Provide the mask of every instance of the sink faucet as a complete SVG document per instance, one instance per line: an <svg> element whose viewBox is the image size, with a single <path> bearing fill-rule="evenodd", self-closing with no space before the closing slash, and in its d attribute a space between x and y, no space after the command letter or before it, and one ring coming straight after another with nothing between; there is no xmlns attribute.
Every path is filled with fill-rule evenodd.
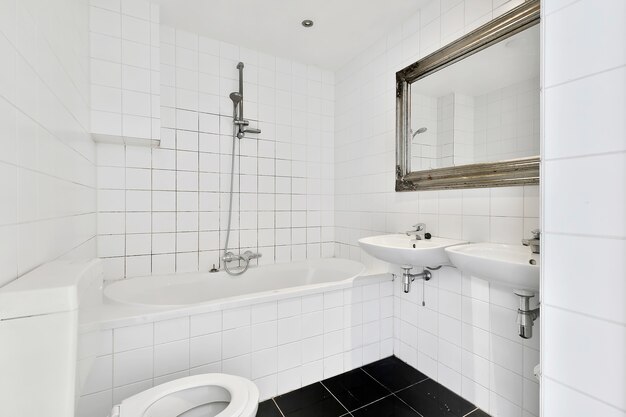
<svg viewBox="0 0 626 417"><path fill-rule="evenodd" d="M412 226L416 229L405 232L407 236L415 236L415 240L420 240L424 239L424 232L426 227L426 223L418 223Z"/></svg>
<svg viewBox="0 0 626 417"><path fill-rule="evenodd" d="M522 244L525 246L529 246L533 254L539 254L540 252L540 237L541 233L539 229L534 229L530 231L533 236L532 239L522 239Z"/></svg>

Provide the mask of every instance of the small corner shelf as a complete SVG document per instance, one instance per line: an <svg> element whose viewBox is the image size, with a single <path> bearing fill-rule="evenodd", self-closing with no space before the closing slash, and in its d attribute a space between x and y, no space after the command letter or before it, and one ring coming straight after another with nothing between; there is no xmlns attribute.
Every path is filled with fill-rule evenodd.
<svg viewBox="0 0 626 417"><path fill-rule="evenodd" d="M92 133L93 140L97 143L101 143L116 144L128 146L133 146L154 148L158 148L160 145L160 139L156 139L133 137L122 136L101 134Z"/></svg>

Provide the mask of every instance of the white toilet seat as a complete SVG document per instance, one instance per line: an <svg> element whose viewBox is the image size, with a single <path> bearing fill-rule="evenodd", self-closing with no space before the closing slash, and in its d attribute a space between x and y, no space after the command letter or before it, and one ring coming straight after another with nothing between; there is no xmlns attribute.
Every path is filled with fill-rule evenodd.
<svg viewBox="0 0 626 417"><path fill-rule="evenodd" d="M255 417L259 399L259 392L255 384L244 378L232 375L212 373L214 374L203 374L177 379L154 387L123 400L121 404L114 407L111 417L178 417L197 407L215 403L220 404L227 403L226 407L215 415L215 417Z"/></svg>

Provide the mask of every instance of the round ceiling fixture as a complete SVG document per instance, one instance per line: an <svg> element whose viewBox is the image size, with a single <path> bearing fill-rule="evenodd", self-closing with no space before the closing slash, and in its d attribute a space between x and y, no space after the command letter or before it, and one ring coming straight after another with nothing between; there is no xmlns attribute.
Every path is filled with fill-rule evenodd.
<svg viewBox="0 0 626 417"><path fill-rule="evenodd" d="M308 19L302 21L302 26L306 27L304 28L309 28L313 26L314 24L314 22L312 20Z"/></svg>

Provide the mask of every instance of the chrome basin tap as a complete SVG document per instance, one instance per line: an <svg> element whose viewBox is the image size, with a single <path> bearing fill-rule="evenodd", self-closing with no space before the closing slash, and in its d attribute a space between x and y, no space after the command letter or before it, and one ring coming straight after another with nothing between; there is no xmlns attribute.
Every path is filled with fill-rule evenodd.
<svg viewBox="0 0 626 417"><path fill-rule="evenodd" d="M533 236L534 237L531 239L522 239L522 244L525 246L529 246L533 254L539 254L540 252L540 237L541 233L539 229L534 229L530 231Z"/></svg>
<svg viewBox="0 0 626 417"><path fill-rule="evenodd" d="M424 234L426 226L426 224L424 223L418 223L412 226L416 229L405 232L407 236L415 236L415 240L420 240L424 239Z"/></svg>

